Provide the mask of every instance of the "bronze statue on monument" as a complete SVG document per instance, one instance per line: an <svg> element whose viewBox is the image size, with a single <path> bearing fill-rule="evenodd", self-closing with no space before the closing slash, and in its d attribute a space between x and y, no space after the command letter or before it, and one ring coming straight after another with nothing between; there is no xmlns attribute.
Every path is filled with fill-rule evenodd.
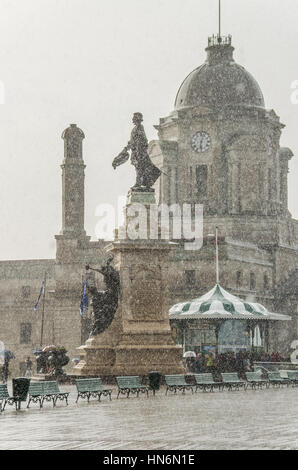
<svg viewBox="0 0 298 470"><path fill-rule="evenodd" d="M169 322L168 309L168 265L169 253L175 246L164 240L130 239L127 234L126 238L112 241L105 249L114 255L100 269L87 268L103 274L107 290L99 292L94 285L88 288L92 297L93 317L92 331L86 343L78 348L81 360L74 368L75 375L89 377L101 375L111 377L127 375L145 375L154 369L163 374L180 374L185 372L181 364L182 348L174 343ZM125 209L126 213L133 202L140 200L148 212L156 202L153 186L162 172L151 162L148 152L148 143L142 123L143 118L140 113L135 113L133 117L134 127L131 134L131 139L123 150L113 161L114 168L126 162L129 158L136 169L136 183L129 193ZM119 273L110 265L114 256ZM127 229L128 216L123 227Z"/></svg>
<svg viewBox="0 0 298 470"><path fill-rule="evenodd" d="M112 165L114 169L126 162L129 158L129 151L131 151L131 164L135 166L136 170L136 184L132 187L132 191L147 192L153 192L152 186L156 182L162 172L152 163L148 154L148 141L142 124L143 116L140 112L134 113L132 121L135 125L131 133L131 138L127 145L117 157L113 161Z"/></svg>
<svg viewBox="0 0 298 470"><path fill-rule="evenodd" d="M118 301L120 290L120 278L118 273L111 264L113 260L113 256L110 256L104 265L99 269L92 268L88 265L86 266L86 270L92 270L101 273L104 277L104 281L106 285L106 291L98 291L95 286L88 286L88 289L92 297L92 308L93 312L92 317L92 327L90 337L97 336L106 330L112 322L118 306Z"/></svg>

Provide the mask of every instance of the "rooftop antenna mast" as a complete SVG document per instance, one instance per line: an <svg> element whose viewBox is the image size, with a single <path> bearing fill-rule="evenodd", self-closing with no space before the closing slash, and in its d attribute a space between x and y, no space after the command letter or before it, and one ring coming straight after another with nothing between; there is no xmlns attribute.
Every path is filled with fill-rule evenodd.
<svg viewBox="0 0 298 470"><path fill-rule="evenodd" d="M219 0L218 4L219 12L219 38L221 38L221 0Z"/></svg>

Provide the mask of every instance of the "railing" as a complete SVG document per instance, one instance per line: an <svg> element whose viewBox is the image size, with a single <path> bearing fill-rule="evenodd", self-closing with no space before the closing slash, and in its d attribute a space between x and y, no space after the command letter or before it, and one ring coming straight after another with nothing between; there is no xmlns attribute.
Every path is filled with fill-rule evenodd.
<svg viewBox="0 0 298 470"><path fill-rule="evenodd" d="M267 371L292 370L297 370L298 372L298 364L293 363L289 362L269 362L263 361L265 362L254 362L253 365L255 370L260 369Z"/></svg>
<svg viewBox="0 0 298 470"><path fill-rule="evenodd" d="M232 36L230 35L226 36L212 35L212 36L208 38L208 47L212 46L225 45L231 45L232 43Z"/></svg>

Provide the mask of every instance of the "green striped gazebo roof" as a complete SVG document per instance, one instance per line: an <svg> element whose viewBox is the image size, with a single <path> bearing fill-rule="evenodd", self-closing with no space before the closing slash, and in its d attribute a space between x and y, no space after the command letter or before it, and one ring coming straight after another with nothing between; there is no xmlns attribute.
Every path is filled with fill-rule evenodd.
<svg viewBox="0 0 298 470"><path fill-rule="evenodd" d="M263 306L264 305L243 300L229 293L218 284L214 288L204 295L196 299L186 302L179 303L171 307L169 311L169 319L248 319L273 320L291 320L291 316L270 312Z"/></svg>

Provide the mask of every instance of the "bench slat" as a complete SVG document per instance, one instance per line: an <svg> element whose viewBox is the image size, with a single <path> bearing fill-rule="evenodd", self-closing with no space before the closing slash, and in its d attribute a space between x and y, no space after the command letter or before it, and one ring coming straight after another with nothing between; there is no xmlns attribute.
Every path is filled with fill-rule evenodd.
<svg viewBox="0 0 298 470"><path fill-rule="evenodd" d="M266 380L261 378L260 375L255 372L247 372L245 373L247 381L252 382L266 382Z"/></svg>
<svg viewBox="0 0 298 470"><path fill-rule="evenodd" d="M0 387L0 400L9 398L10 397L8 391L7 385L5 384L1 384Z"/></svg>
<svg viewBox="0 0 298 470"><path fill-rule="evenodd" d="M56 381L45 381L43 384L43 390L45 395L49 394L60 394L60 392L58 384Z"/></svg>
<svg viewBox="0 0 298 470"><path fill-rule="evenodd" d="M195 379L197 384L216 384L211 373L203 373L199 374L194 374Z"/></svg>
<svg viewBox="0 0 298 470"><path fill-rule="evenodd" d="M32 396L40 396L44 395L44 386L43 382L30 382L28 394Z"/></svg>
<svg viewBox="0 0 298 470"><path fill-rule="evenodd" d="M76 382L77 390L80 392L95 392L104 390L103 387L101 378L95 378L93 379L77 379Z"/></svg>
<svg viewBox="0 0 298 470"><path fill-rule="evenodd" d="M243 382L243 381L239 379L238 373L222 373L223 382L228 383L228 382L232 382L236 383L239 382Z"/></svg>
<svg viewBox="0 0 298 470"><path fill-rule="evenodd" d="M118 388L142 388L141 382L139 376L118 376L120 377L116 377Z"/></svg>
<svg viewBox="0 0 298 470"><path fill-rule="evenodd" d="M165 378L166 384L170 386L186 386L188 385L185 380L185 376L183 375L166 375Z"/></svg>

